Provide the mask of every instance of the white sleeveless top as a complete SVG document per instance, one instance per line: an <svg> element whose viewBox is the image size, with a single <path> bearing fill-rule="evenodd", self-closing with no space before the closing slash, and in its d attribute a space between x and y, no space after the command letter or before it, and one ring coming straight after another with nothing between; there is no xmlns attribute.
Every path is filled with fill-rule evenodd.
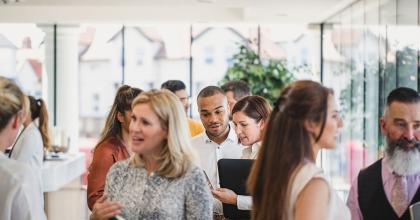
<svg viewBox="0 0 420 220"><path fill-rule="evenodd" d="M297 198L299 194L310 180L315 177L321 178L325 180L328 184L330 193L330 197L328 205L328 211L326 220L351 220L351 215L349 210L345 203L340 199L335 191L331 186L325 177L322 170L315 165L315 164L311 162L307 162L297 173L293 182L290 198L290 205L287 211L287 220L293 220L294 209Z"/></svg>

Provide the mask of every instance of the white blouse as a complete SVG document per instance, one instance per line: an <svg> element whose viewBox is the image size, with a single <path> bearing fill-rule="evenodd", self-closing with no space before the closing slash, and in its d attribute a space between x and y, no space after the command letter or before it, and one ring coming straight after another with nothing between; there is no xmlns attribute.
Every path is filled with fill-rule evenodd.
<svg viewBox="0 0 420 220"><path fill-rule="evenodd" d="M255 160L257 156L257 154L261 145L261 142L257 142L250 146L246 146L243 150L241 159L253 159Z"/></svg>
<svg viewBox="0 0 420 220"><path fill-rule="evenodd" d="M328 204L328 209L327 216L326 220L338 220L336 219L345 220L350 220L351 218L350 212L348 208L344 202L338 196L334 189L333 189L324 175L322 169L318 168L314 163L310 162L306 162L304 166L300 168L293 181L292 189L290 197L289 204L293 204L287 210L287 220L293 220L294 209L296 201L300 193L306 185L311 179L315 177L324 179L328 184L330 190L330 196Z"/></svg>
<svg viewBox="0 0 420 220"><path fill-rule="evenodd" d="M41 190L37 193L43 194L43 187L42 176L43 154L43 142L41 134L34 122L31 122L22 132L18 137L15 143L11 152L10 158L17 161L21 163L27 164L35 175L36 180L40 188L33 188L33 190ZM42 206L44 205L44 200L42 196L40 201Z"/></svg>
<svg viewBox="0 0 420 220"><path fill-rule="evenodd" d="M11 152L10 158L16 160L23 162L40 171L42 167L43 161L43 142L41 134L34 122L31 122L22 132L19 136L15 143Z"/></svg>
<svg viewBox="0 0 420 220"><path fill-rule="evenodd" d="M44 220L46 219L43 207L43 196L41 188L37 179L32 170L26 165L10 159L5 156L4 153L0 152L0 175L1 179L0 184L0 220Z"/></svg>
<svg viewBox="0 0 420 220"><path fill-rule="evenodd" d="M241 159L251 159L255 160L257 156L257 154L261 144L261 142L256 142L258 143L254 143L252 146L248 146L243 149ZM251 196L239 195L237 197L237 208L240 210L251 210L252 208L252 198Z"/></svg>

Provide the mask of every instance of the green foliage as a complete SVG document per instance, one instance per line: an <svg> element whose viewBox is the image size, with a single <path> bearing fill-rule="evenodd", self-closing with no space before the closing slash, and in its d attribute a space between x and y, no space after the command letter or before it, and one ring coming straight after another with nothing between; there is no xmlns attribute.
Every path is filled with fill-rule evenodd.
<svg viewBox="0 0 420 220"><path fill-rule="evenodd" d="M287 69L284 61L274 60L267 60L266 62L262 62L261 58L251 49L243 45L241 45L238 53L232 57L233 64L227 71L227 73L222 82L223 83L232 80L244 80L250 87L253 95L260 95L273 103L279 95L283 88L294 79L293 74Z"/></svg>

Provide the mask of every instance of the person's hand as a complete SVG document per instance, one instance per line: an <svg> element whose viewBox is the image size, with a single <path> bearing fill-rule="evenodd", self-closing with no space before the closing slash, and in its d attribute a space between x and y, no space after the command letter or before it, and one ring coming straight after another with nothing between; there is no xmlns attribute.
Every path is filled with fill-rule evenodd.
<svg viewBox="0 0 420 220"><path fill-rule="evenodd" d="M212 190L212 193L216 199L220 200L222 203L236 205L237 203L237 194L231 190L226 188L219 188L215 190Z"/></svg>
<svg viewBox="0 0 420 220"><path fill-rule="evenodd" d="M108 197L105 193L103 196L98 199L95 203L93 207L92 213L90 217L90 220L106 220L112 217L120 214L121 212L122 205L117 202L111 202L107 200Z"/></svg>

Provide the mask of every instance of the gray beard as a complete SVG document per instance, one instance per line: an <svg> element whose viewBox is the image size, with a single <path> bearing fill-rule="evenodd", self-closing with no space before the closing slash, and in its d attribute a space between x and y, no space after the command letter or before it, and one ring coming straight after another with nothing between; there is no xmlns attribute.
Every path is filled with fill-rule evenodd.
<svg viewBox="0 0 420 220"><path fill-rule="evenodd" d="M406 176L415 174L420 172L420 152L418 148L414 148L408 151L403 149L399 147L396 147L392 150L388 149L391 147L387 146L386 154L387 158L387 163L391 169L395 172L400 175Z"/></svg>

